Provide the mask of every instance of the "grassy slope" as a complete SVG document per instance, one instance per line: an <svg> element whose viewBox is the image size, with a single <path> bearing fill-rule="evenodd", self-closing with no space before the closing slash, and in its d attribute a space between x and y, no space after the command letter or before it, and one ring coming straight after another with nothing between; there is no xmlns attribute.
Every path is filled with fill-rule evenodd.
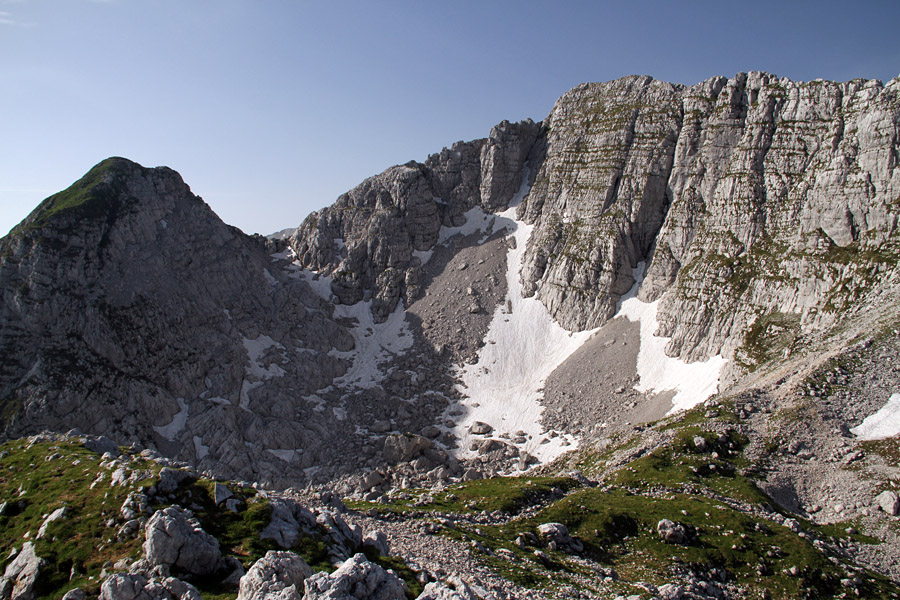
<svg viewBox="0 0 900 600"><path fill-rule="evenodd" d="M439 533L463 541L480 543L488 552L472 551L494 571L523 585L539 589L557 589L561 582L603 593L650 595L633 584L645 581L658 585L690 577L727 583L747 598L840 598L847 590L841 581L858 576L860 593L866 598L897 598L900 588L888 579L850 563L840 556L840 545L848 541L847 523L821 527L799 519L803 534L792 532L772 510L773 503L754 483L755 466L742 453L748 439L741 433L739 418L725 406L711 423L701 407L684 414L679 420L655 426L669 440L656 449L608 471L599 487L580 487L571 479L537 478L494 479L457 485L438 495L425 494L424 501L400 500L386 506L357 502L355 508L404 513L414 510L436 513L456 512L462 515L478 510L500 510L514 517L507 522L494 526L466 524L464 519ZM538 524L561 521L584 543L584 551L576 556L529 543L522 549L515 540L537 533ZM696 537L687 545L665 543L655 530L661 518L685 525ZM584 452L579 465L587 471L602 472L613 453ZM571 491L563 498L547 493L553 486ZM603 581L602 573L612 567L620 579ZM701 452L693 442L695 437L704 437L708 446ZM549 568L534 555L538 549L550 558ZM854 533L856 542L877 543L876 539ZM528 504L539 508L518 514ZM620 447L628 447L633 441L625 440Z"/></svg>
<svg viewBox="0 0 900 600"><path fill-rule="evenodd" d="M118 540L117 533L126 520L119 511L129 494L156 485L160 464L132 455L114 466L73 440L31 443L24 438L0 445L0 502L7 502L0 520L0 552L5 558L13 548L20 549L25 540L34 540L36 554L48 562L41 572L36 592L39 598L57 599L70 589L78 587L95 596L99 593L102 571L115 572L114 563L126 558L130 562L141 557L143 534ZM153 510L173 504L190 508L206 531L218 538L223 555L236 557L247 569L269 550L281 550L272 539L260 539L259 534L270 522L271 506L254 490L229 483L228 487L242 503L236 514L214 504L213 481L201 478L185 480L173 495L174 501L153 503ZM324 536L300 535L292 550L299 554L317 571L332 569ZM213 580L192 580L206 598L235 598L236 591L225 588ZM396 559L369 554L370 558L396 571L407 580L412 590L421 589L412 572ZM122 486L111 485L112 472L124 464L129 473L138 473L141 480ZM41 540L35 538L47 515L65 506L65 517L50 524ZM104 477L95 483L100 473Z"/></svg>

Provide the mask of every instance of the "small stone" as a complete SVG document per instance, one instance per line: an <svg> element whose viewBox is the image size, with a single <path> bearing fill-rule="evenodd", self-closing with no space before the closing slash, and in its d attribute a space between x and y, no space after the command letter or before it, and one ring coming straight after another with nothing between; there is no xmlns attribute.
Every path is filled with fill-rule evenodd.
<svg viewBox="0 0 900 600"><path fill-rule="evenodd" d="M891 516L897 516L900 512L900 498L896 492L887 490L877 496L875 499L876 504L887 514Z"/></svg>
<svg viewBox="0 0 900 600"><path fill-rule="evenodd" d="M493 431L493 427L486 423L480 421L476 421L471 425L469 430L471 434L480 435L485 435L490 433Z"/></svg>

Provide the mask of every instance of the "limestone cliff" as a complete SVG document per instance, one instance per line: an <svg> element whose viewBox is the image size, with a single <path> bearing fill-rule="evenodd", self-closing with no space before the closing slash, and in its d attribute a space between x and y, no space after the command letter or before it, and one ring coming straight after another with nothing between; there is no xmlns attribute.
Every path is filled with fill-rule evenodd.
<svg viewBox="0 0 900 600"><path fill-rule="evenodd" d="M535 226L525 257L524 294L537 295L561 324L573 331L599 326L615 312L619 297L634 284L633 269L642 262L648 265L640 296L647 301L661 299L658 333L672 338L667 352L693 360L723 352L738 359L731 366L749 370L775 352L789 352L791 344L806 333L826 329L894 272L897 254L895 235L900 202L900 81L795 82L760 72L713 78L689 87L633 76L606 83L581 85L562 96L543 123L500 124L487 140L457 144L421 164L410 163L371 178L304 223L290 242L305 265L335 275L333 290L342 302L354 302L371 293L380 319L402 298L409 304L420 293L416 252L432 248L441 225L459 225L462 213L475 205L492 212L502 208L527 173L531 185L518 217Z"/></svg>
<svg viewBox="0 0 900 600"><path fill-rule="evenodd" d="M408 306L420 293L421 262L413 252L430 250L437 241L441 226L458 226L465 222L464 213L476 206L490 212L505 209L521 183L521 174L540 130L539 125L527 121L514 124L504 122L493 128L488 139L457 143L428 158L424 164L413 162L391 168L381 174L368 179L338 199L332 206L310 215L288 241L304 266L333 277L332 290L341 303L349 304L374 297L373 310L377 321L383 321L396 307L402 297Z"/></svg>

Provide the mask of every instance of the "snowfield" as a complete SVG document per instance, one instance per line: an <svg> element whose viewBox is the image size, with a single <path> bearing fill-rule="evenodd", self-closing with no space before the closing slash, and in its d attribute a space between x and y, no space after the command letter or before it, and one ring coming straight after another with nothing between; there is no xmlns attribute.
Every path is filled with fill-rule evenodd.
<svg viewBox="0 0 900 600"><path fill-rule="evenodd" d="M688 363L680 359L667 356L664 349L671 338L656 336L654 334L658 327L657 314L659 299L651 303L643 303L635 297L643 279L645 264L641 263L634 270L635 283L631 290L623 296L616 316L623 316L640 324L640 348L638 356L637 371L641 381L634 388L640 392L656 392L674 391L673 405L668 415L692 408L717 392L722 368L727 361L720 355L712 357L703 362Z"/></svg>
<svg viewBox="0 0 900 600"><path fill-rule="evenodd" d="M861 440L874 440L888 438L900 434L900 393L894 393L883 407L875 413L864 419L860 425L849 430Z"/></svg>
<svg viewBox="0 0 900 600"><path fill-rule="evenodd" d="M489 234L506 228L516 240L515 248L510 250L507 257L507 300L496 309L477 363L463 368L460 375L463 383L461 390L467 397L461 403L465 413L457 423L453 431L460 439L460 456L472 456L469 447L473 439L484 439L469 433L470 426L478 420L493 426L492 437L508 433L512 438L519 432L525 432L527 442L521 447L542 461L547 461L576 446L572 436L544 437L540 419L543 408L540 403L541 389L546 378L590 337L593 331L570 333L555 322L545 307L536 297L523 298L520 275L527 242L533 227L515 220L516 208L528 191L526 174L522 187L511 202L510 207L491 220L477 219L480 225L491 224ZM507 311L507 301L512 311Z"/></svg>
<svg viewBox="0 0 900 600"><path fill-rule="evenodd" d="M477 421L489 424L494 429L489 437L506 436L513 437L523 432L528 440L521 447L544 463L576 447L578 442L569 435L546 436L540 423L542 390L546 378L589 339L597 329L579 332L569 332L556 323L538 297L522 298L521 270L526 246L533 227L515 220L516 207L528 191L524 183L509 209L490 222L489 234L507 228L515 239L515 248L510 250L507 258L508 312L504 303L496 310L477 363L461 369L464 414L452 431L461 439L458 454L465 457L475 455L470 448L472 441L485 438L470 433L471 425ZM653 336L658 326L656 317L658 302L644 304L635 297L643 276L644 263L635 268L635 286L623 297L618 315L640 323L640 348L637 365L639 383L634 387L641 392L675 392L670 414L693 407L717 391L721 370L727 360L717 355L704 362L690 363L666 355L664 349L670 338ZM466 233L476 231L490 221L479 217Z"/></svg>

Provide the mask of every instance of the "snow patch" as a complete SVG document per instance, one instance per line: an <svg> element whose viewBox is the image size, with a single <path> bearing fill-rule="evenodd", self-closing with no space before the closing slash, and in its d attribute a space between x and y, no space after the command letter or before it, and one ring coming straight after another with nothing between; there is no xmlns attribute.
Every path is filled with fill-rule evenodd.
<svg viewBox="0 0 900 600"><path fill-rule="evenodd" d="M184 428L186 424L189 412L188 406L183 398L177 398L177 402L180 408L179 412L175 415L170 423L164 426L153 426L153 429L159 434L170 441L174 442L177 436Z"/></svg>
<svg viewBox="0 0 900 600"><path fill-rule="evenodd" d="M251 413L249 406L250 400L249 395L251 391L260 387L264 384L260 381L253 382L246 380L243 380L240 395L239 407Z"/></svg>
<svg viewBox="0 0 900 600"><path fill-rule="evenodd" d="M267 367L263 367L260 360L268 349L275 347L284 351L284 346L265 335L259 335L255 340L243 337L243 344L250 360L250 366L246 368L246 374L255 378L265 380L283 376L287 372L282 368L275 364L271 364Z"/></svg>
<svg viewBox="0 0 900 600"><path fill-rule="evenodd" d="M206 457L209 453L209 446L204 445L202 442L202 437L198 436L193 436L193 443L195 451L196 459L201 460Z"/></svg>
<svg viewBox="0 0 900 600"><path fill-rule="evenodd" d="M456 227L441 227L439 234L438 244L445 244L451 238L457 235L467 236L476 233L482 233L484 238L478 243L483 243L489 235L498 229L494 222L498 215L490 213L486 213L481 207L477 206L464 213L465 221L463 225ZM508 217L509 210L499 215ZM509 207L514 208L512 201Z"/></svg>
<svg viewBox="0 0 900 600"><path fill-rule="evenodd" d="M274 253L270 255L273 258L273 262L279 260L284 260L292 262L296 259L297 255L292 248L288 247L283 251L278 253Z"/></svg>
<svg viewBox="0 0 900 600"><path fill-rule="evenodd" d="M292 269L291 276L296 277L306 282L318 296L327 301L332 301L333 295L331 289L332 278L307 269L302 269L295 265L291 265Z"/></svg>
<svg viewBox="0 0 900 600"><path fill-rule="evenodd" d="M865 418L860 425L849 430L861 440L874 440L888 438L900 434L900 393L895 393L889 399L885 405L879 410L873 414Z"/></svg>
<svg viewBox="0 0 900 600"><path fill-rule="evenodd" d="M645 264L641 262L634 270L635 283L631 290L622 298L617 316L622 316L640 323L640 346L637 362L637 370L640 380L635 389L640 392L655 392L674 391L673 405L668 414L686 410L702 402L717 392L722 368L727 361L722 355L713 356L702 362L688 363L678 358L670 357L665 354L665 348L671 338L655 336L654 334L658 328L657 313L659 300L651 303L643 303L635 297L643 278Z"/></svg>
<svg viewBox="0 0 900 600"><path fill-rule="evenodd" d="M329 352L330 356L352 360L352 365L344 375L334 380L335 384L350 387L369 389L377 386L385 377L379 367L393 356L401 354L412 346L413 340L406 317L405 311L401 302L384 323L375 324L371 309L371 301L366 301L351 305L336 305L334 314L335 318L351 318L358 322L349 330L355 342L354 349L344 352L333 350Z"/></svg>
<svg viewBox="0 0 900 600"><path fill-rule="evenodd" d="M426 251L413 251L412 255L420 260L421 265L425 265L431 258L433 254L433 250L428 250Z"/></svg>
<svg viewBox="0 0 900 600"><path fill-rule="evenodd" d="M281 460L290 464L298 454L298 450L290 449L267 449L267 451Z"/></svg>
<svg viewBox="0 0 900 600"><path fill-rule="evenodd" d="M496 309L477 363L463 368L461 374L463 385L460 391L467 397L461 403L467 412L456 424L454 432L460 439L461 454L468 457L471 440L485 438L469 434L469 427L477 420L493 426L492 435L526 433L527 442L521 447L543 461L551 460L560 454L577 446L570 436L544 437L540 420L543 409L539 401L545 379L592 335L593 331L573 333L566 330L553 320L546 308L536 297L523 298L520 275L527 242L534 227L515 220L516 208L528 191L526 172L521 188L506 211L485 219L476 216L481 209L470 210L466 217L476 221L474 225L469 223L469 233L482 230L486 237L505 228L514 236L516 243L507 256L507 300ZM507 301L512 308L511 312L506 310Z"/></svg>
<svg viewBox="0 0 900 600"><path fill-rule="evenodd" d="M266 278L269 284L273 287L277 285L277 281L274 276L273 276L269 270L264 268L263 271L264 275Z"/></svg>

